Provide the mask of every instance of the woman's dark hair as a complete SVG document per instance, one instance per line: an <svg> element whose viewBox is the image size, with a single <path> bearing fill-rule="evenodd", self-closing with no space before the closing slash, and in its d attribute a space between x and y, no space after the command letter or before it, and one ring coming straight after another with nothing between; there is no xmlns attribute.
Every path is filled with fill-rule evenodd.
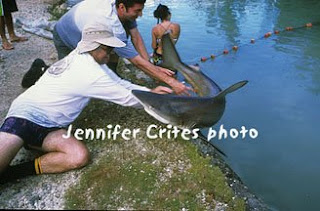
<svg viewBox="0 0 320 211"><path fill-rule="evenodd" d="M145 4L146 0L116 0L116 7L119 7L119 4L122 3L123 3L126 8L127 8L133 7L134 4Z"/></svg>
<svg viewBox="0 0 320 211"><path fill-rule="evenodd" d="M158 19L158 23L159 23L159 19L163 20L169 16L170 14L171 16L171 13L169 9L166 5L159 4L157 8L154 12L154 17Z"/></svg>

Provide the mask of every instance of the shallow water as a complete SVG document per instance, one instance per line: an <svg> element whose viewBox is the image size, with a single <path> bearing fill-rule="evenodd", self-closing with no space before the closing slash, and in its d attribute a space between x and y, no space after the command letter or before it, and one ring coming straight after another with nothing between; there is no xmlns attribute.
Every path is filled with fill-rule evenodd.
<svg viewBox="0 0 320 211"><path fill-rule="evenodd" d="M202 70L224 88L238 81L246 79L250 81L244 88L227 96L227 104L225 112L222 118L213 128L218 130L221 124L228 129L244 126L249 129L256 128L260 134L257 139L233 139L213 140L228 156L227 161L239 175L252 191L266 202L271 207L278 210L319 210L320 206L317 200L320 194L320 170L319 166L320 156L319 127L320 111L320 24L315 24L310 28L303 27L288 31L283 30L288 26L299 27L308 22L316 23L320 21L320 2L316 0L299 1L291 0L256 0L252 1L238 0L181 0L160 2L171 7L173 21L180 23L182 30L180 39L177 44L177 48L183 61L189 64L199 63ZM151 27L157 23L153 16L153 11L160 1L153 1L147 0L143 17L138 19L139 29L151 53ZM221 54L225 48L231 49L233 45L240 45L237 52L232 51L227 55L218 56L215 60L211 60L201 63L200 58L204 56L208 57L212 54ZM267 39L263 38L264 34L275 29L281 30L280 35L273 35ZM249 43L252 38L257 41L253 44Z"/></svg>

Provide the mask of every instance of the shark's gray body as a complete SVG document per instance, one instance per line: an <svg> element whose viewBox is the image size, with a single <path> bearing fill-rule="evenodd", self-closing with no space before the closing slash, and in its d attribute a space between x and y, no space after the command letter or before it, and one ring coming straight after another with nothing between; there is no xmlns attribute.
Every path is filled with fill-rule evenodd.
<svg viewBox="0 0 320 211"><path fill-rule="evenodd" d="M163 123L170 124L183 128L198 128L209 127L218 122L224 113L226 101L225 99L225 95L236 90L245 85L248 81L242 81L237 83L222 91L218 85L200 71L186 65L181 61L173 43L172 42L169 34L165 34L162 38L163 54L163 66L169 69L179 71L193 87L199 96L182 96L170 94L168 95L155 94L155 93L136 90L131 91L138 99L144 107L145 110L152 116Z"/></svg>

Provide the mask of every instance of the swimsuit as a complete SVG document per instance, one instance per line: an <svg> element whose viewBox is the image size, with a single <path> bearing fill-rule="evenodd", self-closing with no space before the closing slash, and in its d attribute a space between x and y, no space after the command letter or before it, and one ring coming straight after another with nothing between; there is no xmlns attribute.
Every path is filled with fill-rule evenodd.
<svg viewBox="0 0 320 211"><path fill-rule="evenodd" d="M157 51L161 42L161 38L164 34L168 32L171 33L173 32L169 29L169 28L172 23L170 23L166 28L160 24L159 24L162 28L166 29L165 30L161 36L161 37L156 39L156 48L154 50L152 58L153 62L153 64L157 65L158 67L162 62L162 54L157 53ZM173 38L174 43L177 42L178 39L177 38Z"/></svg>

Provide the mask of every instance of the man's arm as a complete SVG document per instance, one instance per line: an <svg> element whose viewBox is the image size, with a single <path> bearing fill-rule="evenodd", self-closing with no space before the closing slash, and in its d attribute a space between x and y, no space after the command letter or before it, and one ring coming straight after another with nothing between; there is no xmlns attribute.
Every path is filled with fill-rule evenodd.
<svg viewBox="0 0 320 211"><path fill-rule="evenodd" d="M142 56L138 55L137 56L131 59L129 59L134 65L141 69L149 75L169 85L173 89L176 94L182 94L189 95L189 91L193 91L191 90L193 89L186 86L182 83L172 77L172 70L170 74L167 69L160 67L154 65L149 62L141 57Z"/></svg>
<svg viewBox="0 0 320 211"><path fill-rule="evenodd" d="M132 95L131 91L134 90L149 91L154 93L163 94L168 94L173 92L170 88L159 86L151 90L149 88L132 83L126 80L122 79L118 76L111 70L105 65L101 66L106 74L100 77L92 83L90 83L90 88L85 88L82 93L84 95L89 97L96 98L112 102L124 106L130 106L139 107L141 106L138 100Z"/></svg>
<svg viewBox="0 0 320 211"><path fill-rule="evenodd" d="M143 58L147 60L149 60L149 57L145 46L142 38L137 28L132 28L134 29L130 29L131 40L135 48L142 57Z"/></svg>

